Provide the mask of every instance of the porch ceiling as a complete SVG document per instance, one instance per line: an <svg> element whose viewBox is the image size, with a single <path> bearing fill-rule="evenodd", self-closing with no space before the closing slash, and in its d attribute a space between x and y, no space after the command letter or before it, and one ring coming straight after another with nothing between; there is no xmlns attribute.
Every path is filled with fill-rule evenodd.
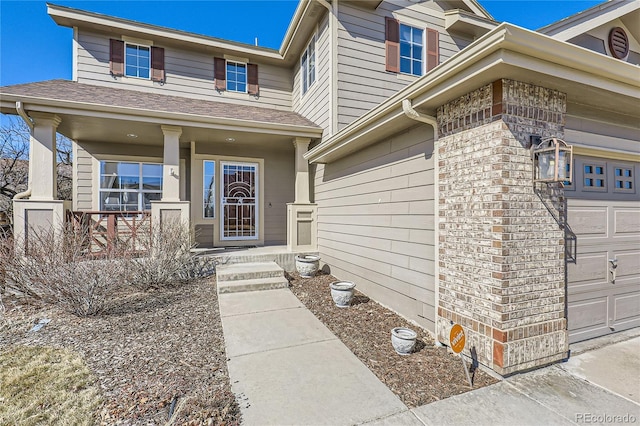
<svg viewBox="0 0 640 426"><path fill-rule="evenodd" d="M52 80L0 88L0 112L16 115L16 102L21 100L27 112L34 111L57 114L62 120L58 132L74 140L110 143L163 144L162 124L182 127L181 142L199 141L210 142L226 142L229 137L240 143L271 143L279 141L290 141L294 137L320 138L323 130L299 114L287 111L199 99L194 99L84 84L63 80Z"/></svg>

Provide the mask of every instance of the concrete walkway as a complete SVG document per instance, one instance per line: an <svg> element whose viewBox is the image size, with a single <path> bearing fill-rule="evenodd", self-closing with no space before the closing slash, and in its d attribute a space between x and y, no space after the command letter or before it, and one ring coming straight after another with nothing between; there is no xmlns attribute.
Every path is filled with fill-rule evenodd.
<svg viewBox="0 0 640 426"><path fill-rule="evenodd" d="M407 411L407 407L363 364L287 289L220 294L219 301L227 353L229 373L233 392L239 397L244 425L313 425L317 424L338 425L353 425Z"/></svg>
<svg viewBox="0 0 640 426"><path fill-rule="evenodd" d="M298 300L288 289L272 290L218 295L227 351L229 373L233 392L238 396L245 425L434 425L565 425L588 424L640 424L640 383L640 337L616 343L572 357L569 362L514 376L493 385L410 410L316 318Z"/></svg>

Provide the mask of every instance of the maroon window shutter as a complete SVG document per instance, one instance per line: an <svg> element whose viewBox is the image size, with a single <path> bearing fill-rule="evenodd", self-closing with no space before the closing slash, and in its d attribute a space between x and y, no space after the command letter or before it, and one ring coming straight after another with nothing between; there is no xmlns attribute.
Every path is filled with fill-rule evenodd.
<svg viewBox="0 0 640 426"><path fill-rule="evenodd" d="M154 81L164 83L165 81L165 67L164 52L164 48L156 47L151 47L151 80Z"/></svg>
<svg viewBox="0 0 640 426"><path fill-rule="evenodd" d="M253 95L259 95L258 72L258 64L247 64L247 76L248 90L248 94Z"/></svg>
<svg viewBox="0 0 640 426"><path fill-rule="evenodd" d="M226 62L224 58L214 57L214 67L215 89L221 91L226 90Z"/></svg>
<svg viewBox="0 0 640 426"><path fill-rule="evenodd" d="M439 32L436 30L427 28L427 38L426 42L427 46L427 63L426 61L427 69L426 67L427 72L436 67L439 63Z"/></svg>
<svg viewBox="0 0 640 426"><path fill-rule="evenodd" d="M385 19L385 36L386 66L386 70L392 72L400 73L400 55L399 32L399 22L393 18L387 17Z"/></svg>
<svg viewBox="0 0 640 426"><path fill-rule="evenodd" d="M110 67L110 71L113 76L124 76L124 41L120 40L110 39L110 59L109 63Z"/></svg>

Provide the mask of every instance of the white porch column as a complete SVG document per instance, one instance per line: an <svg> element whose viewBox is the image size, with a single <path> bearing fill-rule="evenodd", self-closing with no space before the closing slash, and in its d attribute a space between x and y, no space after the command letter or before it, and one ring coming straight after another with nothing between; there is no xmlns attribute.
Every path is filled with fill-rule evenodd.
<svg viewBox="0 0 640 426"><path fill-rule="evenodd" d="M311 140L308 138L295 138L293 142L295 149L295 202L287 204L287 242L288 250L295 252L306 251L308 252L317 250L317 205L310 202L310 190L309 167L308 163L304 156L307 151Z"/></svg>
<svg viewBox="0 0 640 426"><path fill-rule="evenodd" d="M30 199L41 201L52 201L57 198L56 151L56 130L61 121L57 115L53 114L32 112L30 115L34 122L34 127L31 133L30 142L30 164L34 165L29 169L33 176L29 176L29 181L31 184L32 191Z"/></svg>
<svg viewBox="0 0 640 426"><path fill-rule="evenodd" d="M180 201L180 173L179 138L182 132L181 127L169 126L162 125L161 128L164 135L163 179L162 201Z"/></svg>
<svg viewBox="0 0 640 426"><path fill-rule="evenodd" d="M299 204L306 204L310 203L309 188L309 168L307 160L303 156L308 150L309 145L311 141L309 138L295 138L293 142L295 149L295 170L296 174L295 181L295 199L294 203Z"/></svg>
<svg viewBox="0 0 640 426"><path fill-rule="evenodd" d="M190 216L190 202L180 200L180 180L182 179L180 167L179 138L182 132L182 127L162 125L161 127L164 137L163 174L163 182L162 197L160 201L151 201L151 209L152 223L156 226L162 227L163 221L179 221L186 226L189 222Z"/></svg>

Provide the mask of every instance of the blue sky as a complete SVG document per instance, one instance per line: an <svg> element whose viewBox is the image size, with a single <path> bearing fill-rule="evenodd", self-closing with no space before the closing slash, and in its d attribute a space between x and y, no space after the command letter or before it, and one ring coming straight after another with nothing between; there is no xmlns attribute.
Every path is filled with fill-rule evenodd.
<svg viewBox="0 0 640 426"><path fill-rule="evenodd" d="M261 46L278 48L297 4L296 0L228 1L164 1L160 0L118 1L63 1L51 0L52 3L105 14L231 40L253 44L256 36ZM57 26L47 14L45 1L24 1L0 0L0 82L1 86L58 78L71 79L72 29ZM481 4L500 22L505 21L530 29L536 29L600 3L600 1L504 0L481 0Z"/></svg>

